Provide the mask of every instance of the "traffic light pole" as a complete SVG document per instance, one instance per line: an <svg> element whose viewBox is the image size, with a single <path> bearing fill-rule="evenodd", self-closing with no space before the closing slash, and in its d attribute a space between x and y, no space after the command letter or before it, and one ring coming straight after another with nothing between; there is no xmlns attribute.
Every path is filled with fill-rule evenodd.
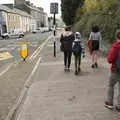
<svg viewBox="0 0 120 120"><path fill-rule="evenodd" d="M54 27L54 57L56 57L56 42L55 38L56 34L56 20L55 15L57 14L54 13L53 23Z"/></svg>

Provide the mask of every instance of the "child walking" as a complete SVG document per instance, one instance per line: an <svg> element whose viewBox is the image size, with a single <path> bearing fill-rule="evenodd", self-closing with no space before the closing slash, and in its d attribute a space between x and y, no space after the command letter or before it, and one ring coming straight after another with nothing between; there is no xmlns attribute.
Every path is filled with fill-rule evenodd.
<svg viewBox="0 0 120 120"><path fill-rule="evenodd" d="M73 52L75 59L75 75L78 75L81 71L80 64L81 66L81 57L82 53L84 58L85 57L85 53L83 41L81 39L81 34L78 32L76 32L75 35L75 39L73 43Z"/></svg>
<svg viewBox="0 0 120 120"><path fill-rule="evenodd" d="M107 96L107 100L105 102L105 107L110 108L108 109L113 109L113 104L114 92L114 88L117 82L119 86L118 89L118 93L117 102L116 111L117 109L120 113L120 30L117 30L116 35L116 41L112 46L111 50L108 55L108 61L111 65L112 63L111 70L111 75L109 81Z"/></svg>

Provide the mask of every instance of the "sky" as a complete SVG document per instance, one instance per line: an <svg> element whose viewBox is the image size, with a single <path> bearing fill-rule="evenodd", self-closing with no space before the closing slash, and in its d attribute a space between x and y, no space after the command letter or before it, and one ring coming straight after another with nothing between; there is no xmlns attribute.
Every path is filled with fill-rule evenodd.
<svg viewBox="0 0 120 120"><path fill-rule="evenodd" d="M61 13L60 10L61 9L60 6L60 1L62 0L28 0L30 1L36 5L38 7L43 7L45 12L49 15L47 16L52 16L50 13L50 3L53 2L58 2L59 4L59 14L57 16L59 17ZM7 3L14 3L14 0L0 0L0 4Z"/></svg>

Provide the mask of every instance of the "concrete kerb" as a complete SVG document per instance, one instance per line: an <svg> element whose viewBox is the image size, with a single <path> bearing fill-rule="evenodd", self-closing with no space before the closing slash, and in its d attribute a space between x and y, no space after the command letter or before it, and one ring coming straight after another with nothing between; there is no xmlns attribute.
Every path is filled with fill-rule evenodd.
<svg viewBox="0 0 120 120"><path fill-rule="evenodd" d="M40 64L41 60L41 57L40 57L35 65L35 66L30 75L25 83L23 88L20 94L20 95L17 100L13 107L10 111L5 119L6 120L14 120L11 118L13 118L20 106L26 95L28 90L29 90L31 78L32 78L37 69L39 64ZM41 50L42 52L43 47L44 49L45 44L47 44L47 42L48 42L51 37L52 39L52 36L50 36L49 39L48 39L39 47L39 51L40 49L39 54ZM36 51L38 51L37 49ZM35 55L36 57L36 54Z"/></svg>

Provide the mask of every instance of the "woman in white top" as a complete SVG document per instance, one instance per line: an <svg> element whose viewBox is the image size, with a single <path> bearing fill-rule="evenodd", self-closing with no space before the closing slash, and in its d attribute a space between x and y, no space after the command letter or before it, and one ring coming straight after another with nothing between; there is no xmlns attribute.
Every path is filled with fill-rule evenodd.
<svg viewBox="0 0 120 120"><path fill-rule="evenodd" d="M92 66L90 67L94 68L97 68L98 66L98 52L100 48L101 44L102 36L101 38L101 33L99 31L99 27L97 26L93 26L92 28L92 32L90 34L89 40L91 41L92 47L91 46L92 54Z"/></svg>

